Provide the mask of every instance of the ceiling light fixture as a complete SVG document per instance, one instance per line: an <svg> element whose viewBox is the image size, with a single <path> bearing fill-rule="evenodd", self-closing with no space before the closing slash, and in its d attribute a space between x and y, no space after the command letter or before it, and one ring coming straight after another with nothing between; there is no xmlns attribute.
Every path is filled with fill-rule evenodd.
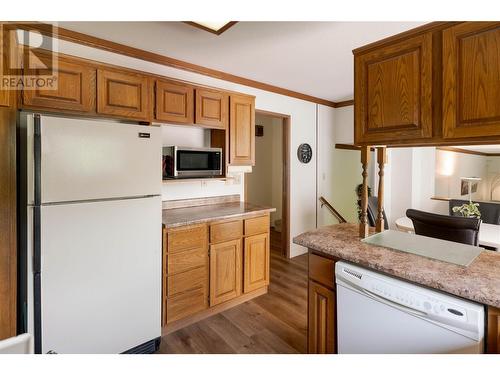
<svg viewBox="0 0 500 375"><path fill-rule="evenodd" d="M198 28L209 32L214 34L219 35L237 23L237 21L185 21L185 23Z"/></svg>

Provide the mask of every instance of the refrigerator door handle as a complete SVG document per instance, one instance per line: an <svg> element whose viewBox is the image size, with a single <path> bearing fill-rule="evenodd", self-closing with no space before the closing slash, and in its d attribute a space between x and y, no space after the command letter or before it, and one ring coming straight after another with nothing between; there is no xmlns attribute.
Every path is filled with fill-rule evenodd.
<svg viewBox="0 0 500 375"><path fill-rule="evenodd" d="M34 320L34 343L35 353L40 354L42 351L42 334L41 329L42 325L41 318L41 116L38 114L34 114L34 190L34 204L33 227L33 274Z"/></svg>

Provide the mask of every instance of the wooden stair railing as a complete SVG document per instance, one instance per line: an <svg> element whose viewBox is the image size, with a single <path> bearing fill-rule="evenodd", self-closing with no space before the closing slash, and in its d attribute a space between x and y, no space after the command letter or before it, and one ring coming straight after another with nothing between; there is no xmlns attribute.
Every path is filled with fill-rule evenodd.
<svg viewBox="0 0 500 375"><path fill-rule="evenodd" d="M319 199L319 200L321 203L321 207L326 206L328 209L339 222L340 223L345 223L347 222L343 216L326 200L322 195Z"/></svg>

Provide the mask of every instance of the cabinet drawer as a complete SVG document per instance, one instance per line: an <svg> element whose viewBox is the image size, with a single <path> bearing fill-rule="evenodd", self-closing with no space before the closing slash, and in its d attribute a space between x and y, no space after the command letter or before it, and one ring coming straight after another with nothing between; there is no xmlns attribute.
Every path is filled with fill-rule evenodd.
<svg viewBox="0 0 500 375"><path fill-rule="evenodd" d="M335 263L333 260L313 254L309 254L309 278L310 278L324 285L333 289L334 288L335 270Z"/></svg>
<svg viewBox="0 0 500 375"><path fill-rule="evenodd" d="M210 242L213 243L221 242L229 240L238 239L243 236L243 224L242 220L237 220L239 221L234 221L215 224L210 225Z"/></svg>
<svg viewBox="0 0 500 375"><path fill-rule="evenodd" d="M208 248L207 239L208 234L207 231L207 225L196 225L198 226L182 227L169 230L168 235L168 253L174 253L191 249L198 248Z"/></svg>
<svg viewBox="0 0 500 375"><path fill-rule="evenodd" d="M204 286L193 290L182 293L174 297L167 299L167 324L177 320L188 316L208 308L208 299L207 290Z"/></svg>
<svg viewBox="0 0 500 375"><path fill-rule="evenodd" d="M169 254L168 259L168 265L167 269L168 275L171 275L187 271L199 267L208 265L208 248L200 248L177 253Z"/></svg>
<svg viewBox="0 0 500 375"><path fill-rule="evenodd" d="M206 287L208 283L208 277L207 266L197 268L184 272L175 274L167 277L167 297L173 297L178 294L184 292L194 289L197 289L202 287Z"/></svg>
<svg viewBox="0 0 500 375"><path fill-rule="evenodd" d="M245 220L245 236L259 234L268 232L270 228L269 217L268 215L264 216L263 216Z"/></svg>

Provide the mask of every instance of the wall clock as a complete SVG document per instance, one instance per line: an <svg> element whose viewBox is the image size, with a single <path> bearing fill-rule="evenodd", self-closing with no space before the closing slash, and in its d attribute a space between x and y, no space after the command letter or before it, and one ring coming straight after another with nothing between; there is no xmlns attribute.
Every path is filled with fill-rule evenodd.
<svg viewBox="0 0 500 375"><path fill-rule="evenodd" d="M305 164L309 163L312 157L312 149L310 145L306 143L302 143L304 144L300 144L297 150L297 156L300 162L305 163Z"/></svg>

